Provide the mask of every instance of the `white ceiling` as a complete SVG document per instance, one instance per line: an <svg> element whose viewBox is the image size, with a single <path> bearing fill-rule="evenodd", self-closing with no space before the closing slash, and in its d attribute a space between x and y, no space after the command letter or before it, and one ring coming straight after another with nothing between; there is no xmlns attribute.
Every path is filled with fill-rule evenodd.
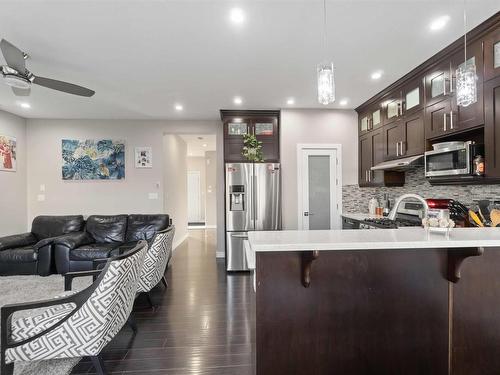
<svg viewBox="0 0 500 375"><path fill-rule="evenodd" d="M35 86L28 100L32 107L28 110L19 107L18 100L6 85L0 83L0 108L29 118L218 119L220 108L239 108L232 103L233 96L240 95L244 101L240 107L250 109L287 107L286 98L295 97L295 108L325 108L316 101L316 66L324 57L322 50L322 0L185 0L181 1L141 0L58 0L0 0L0 35L31 55L28 66L35 74L73 82L96 90L96 95L89 99L64 94ZM461 0L396 0L388 1L328 0L329 26L328 58L336 62L337 98L349 98L349 109L357 106L459 37L463 32ZM500 0L467 0L470 25L474 26L500 10ZM232 25L228 19L229 10L237 5L246 12L246 22L241 26ZM434 18L444 14L452 16L448 26L439 32L429 32L429 24ZM369 75L377 69L385 71L382 80L372 82ZM175 112L174 103L182 103L184 111ZM338 101L329 108L339 108Z"/></svg>
<svg viewBox="0 0 500 375"><path fill-rule="evenodd" d="M187 152L188 156L199 157L204 157L206 151L216 151L216 136L207 134L199 135L195 135L189 134L187 135L180 135L181 138L186 142L187 146Z"/></svg>

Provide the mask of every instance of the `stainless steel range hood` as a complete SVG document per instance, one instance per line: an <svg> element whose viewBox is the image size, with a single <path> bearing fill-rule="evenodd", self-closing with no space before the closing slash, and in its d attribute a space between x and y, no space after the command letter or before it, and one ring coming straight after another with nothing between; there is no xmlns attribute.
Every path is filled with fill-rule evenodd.
<svg viewBox="0 0 500 375"><path fill-rule="evenodd" d="M383 162L376 165L371 168L372 171L383 170L404 171L409 169L423 165L423 160L424 154L395 160Z"/></svg>

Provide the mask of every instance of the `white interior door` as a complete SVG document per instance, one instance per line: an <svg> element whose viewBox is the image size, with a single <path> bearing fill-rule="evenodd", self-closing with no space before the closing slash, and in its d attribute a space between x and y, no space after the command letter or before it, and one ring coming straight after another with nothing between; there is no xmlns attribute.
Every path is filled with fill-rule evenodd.
<svg viewBox="0 0 500 375"><path fill-rule="evenodd" d="M341 201L339 155L337 149L303 148L298 150L300 157L298 161L300 171L299 172L299 229L306 230L317 230L340 229L340 211Z"/></svg>
<svg viewBox="0 0 500 375"><path fill-rule="evenodd" d="M188 180L187 184L188 190L188 222L191 223L202 222L203 220L201 213L201 179L199 171L188 171Z"/></svg>

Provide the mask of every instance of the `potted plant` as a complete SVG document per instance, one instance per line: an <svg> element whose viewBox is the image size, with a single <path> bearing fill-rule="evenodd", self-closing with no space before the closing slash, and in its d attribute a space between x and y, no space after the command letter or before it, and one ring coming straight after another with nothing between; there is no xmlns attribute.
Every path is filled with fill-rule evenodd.
<svg viewBox="0 0 500 375"><path fill-rule="evenodd" d="M257 140L256 136L252 134L243 134L244 142L244 146L242 150L242 154L248 161L255 162L263 162L264 160L262 150L262 142Z"/></svg>

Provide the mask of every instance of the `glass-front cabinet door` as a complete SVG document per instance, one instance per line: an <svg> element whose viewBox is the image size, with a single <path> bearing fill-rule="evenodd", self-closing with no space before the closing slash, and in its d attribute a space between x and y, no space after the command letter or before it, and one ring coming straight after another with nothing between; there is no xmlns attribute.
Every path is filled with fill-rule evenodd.
<svg viewBox="0 0 500 375"><path fill-rule="evenodd" d="M487 35L483 41L484 55L484 82L500 76L500 27L495 30Z"/></svg>
<svg viewBox="0 0 500 375"><path fill-rule="evenodd" d="M451 63L449 60L445 60L429 72L425 75L426 106L431 105L447 98L454 92L453 82L451 79L453 75Z"/></svg>
<svg viewBox="0 0 500 375"><path fill-rule="evenodd" d="M367 114L363 114L362 116L361 114L359 121L359 125L360 133L365 133L369 131L370 129L370 122L369 115Z"/></svg>
<svg viewBox="0 0 500 375"><path fill-rule="evenodd" d="M382 125L381 116L381 111L382 110L378 109L374 111L373 111L371 115L371 121L373 130L374 129L379 127Z"/></svg>
<svg viewBox="0 0 500 375"><path fill-rule="evenodd" d="M412 81L407 84L403 87L403 110L404 114L408 114L416 112L423 108L423 100L424 88L423 79L421 78Z"/></svg>
<svg viewBox="0 0 500 375"><path fill-rule="evenodd" d="M237 121L227 123L227 136L242 136L249 133L249 128L248 123L243 121L244 120L235 120Z"/></svg>

